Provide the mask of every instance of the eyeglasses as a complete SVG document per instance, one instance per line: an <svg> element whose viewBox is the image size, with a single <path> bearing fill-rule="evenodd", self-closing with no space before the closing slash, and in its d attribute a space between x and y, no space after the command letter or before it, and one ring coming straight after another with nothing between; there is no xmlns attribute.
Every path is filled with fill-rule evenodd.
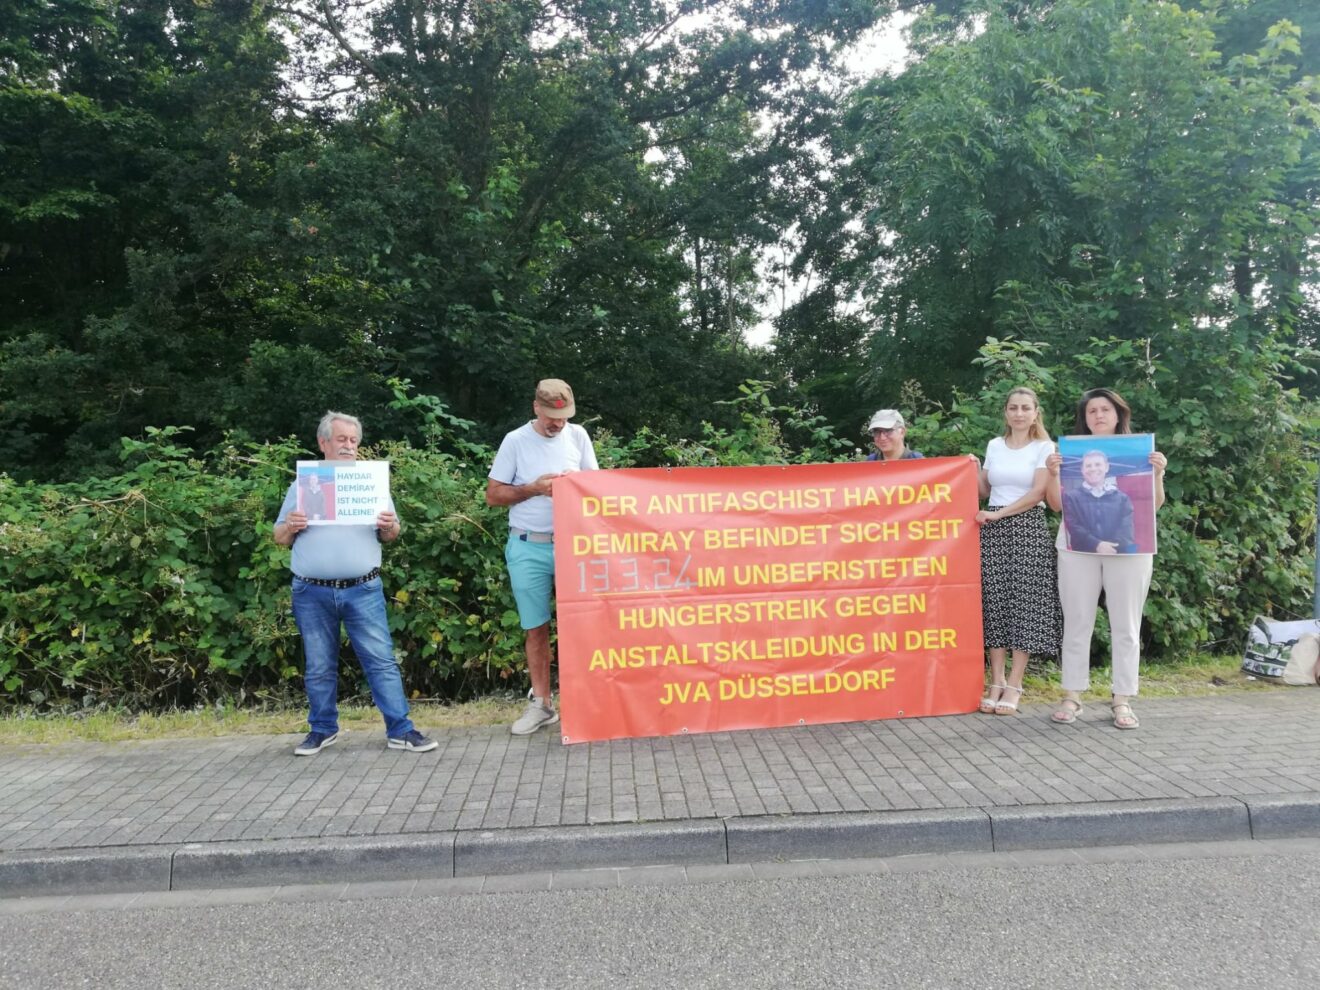
<svg viewBox="0 0 1320 990"><path fill-rule="evenodd" d="M896 427L889 428L875 428L871 430L872 437L879 436L891 436L898 428Z"/></svg>

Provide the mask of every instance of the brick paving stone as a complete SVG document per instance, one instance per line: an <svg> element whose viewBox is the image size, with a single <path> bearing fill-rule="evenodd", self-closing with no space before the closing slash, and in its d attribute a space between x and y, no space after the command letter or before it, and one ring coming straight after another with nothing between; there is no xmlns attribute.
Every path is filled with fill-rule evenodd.
<svg viewBox="0 0 1320 990"><path fill-rule="evenodd" d="M1141 700L1142 729L1134 733L1113 730L1105 705L1089 705L1078 724L1061 728L1048 722L1052 705L1027 705L1017 717L966 716L800 727L562 746L557 736L511 737L504 726L434 733L442 745L434 754L402 754L385 749L377 732L346 734L341 744L310 760L291 757L296 736L134 743L19 746L0 749L0 851L327 835L347 836L458 829L917 808L988 808L1134 799L1320 793L1320 727L1309 692L1272 691L1207 698Z"/></svg>

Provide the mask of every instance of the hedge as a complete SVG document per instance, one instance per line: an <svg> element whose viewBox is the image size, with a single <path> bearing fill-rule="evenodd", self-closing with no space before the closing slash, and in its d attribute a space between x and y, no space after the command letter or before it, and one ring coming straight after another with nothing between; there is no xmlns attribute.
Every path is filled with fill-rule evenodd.
<svg viewBox="0 0 1320 990"><path fill-rule="evenodd" d="M271 526L298 458L310 456L295 440L264 444L233 441L199 455L183 444L186 428L170 427L122 441L124 470L115 477L63 485L16 482L0 474L0 704L152 707L290 694L299 688L301 650L290 610L288 551L271 541ZM1047 400L1056 434L1085 384L1113 383L1133 401L1137 426L1155 430L1169 459L1169 504L1160 512L1160 549L1144 632L1147 659L1161 660L1209 646L1237 645L1254 615L1309 613L1315 508L1312 430L1297 418L1300 402L1269 371L1244 376L1248 356L1222 355L1223 372L1189 380L1150 362L1134 378L1132 346L1100 341L1062 367L1045 365L1032 345L989 341L981 354L989 384L983 395L933 402L913 386L901 401L913 413L908 435L929 455L979 452L1000 427L1003 396L1014 383L1032 384ZM392 631L408 689L424 696L453 700L522 684L523 645L502 555L507 513L485 506L483 493L493 449L470 438L471 425L449 417L440 401L398 388L395 405L420 418L418 445L396 440L362 448L361 456L391 462L393 494L405 528L399 540L385 548L383 567ZM644 431L626 441L593 430L602 467L803 462L854 458L860 452L807 412L775 404L770 383L749 382L735 399L742 425L729 432L707 426L701 437L676 441ZM359 687L356 664L344 663L345 688ZM1108 650L1102 623L1095 645L1097 658Z"/></svg>

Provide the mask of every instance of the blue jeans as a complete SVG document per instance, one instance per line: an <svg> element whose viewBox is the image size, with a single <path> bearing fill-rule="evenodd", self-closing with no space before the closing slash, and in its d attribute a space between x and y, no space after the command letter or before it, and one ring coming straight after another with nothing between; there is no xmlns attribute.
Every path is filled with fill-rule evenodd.
<svg viewBox="0 0 1320 990"><path fill-rule="evenodd" d="M312 731L329 735L338 731L337 696L341 622L365 674L376 706L384 716L387 736L397 739L413 729L398 663L395 659L388 626L382 581L379 577L346 590L314 585L295 578L292 583L292 604L294 617L302 638L305 661L305 686L309 702L309 723Z"/></svg>

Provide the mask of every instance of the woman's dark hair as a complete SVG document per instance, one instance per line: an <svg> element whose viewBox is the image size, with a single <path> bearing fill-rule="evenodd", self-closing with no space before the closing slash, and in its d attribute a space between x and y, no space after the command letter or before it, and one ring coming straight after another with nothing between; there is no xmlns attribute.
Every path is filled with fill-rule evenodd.
<svg viewBox="0 0 1320 990"><path fill-rule="evenodd" d="M1074 435L1089 435L1091 431L1086 420L1086 407L1092 399L1101 398L1111 403L1116 411L1118 419L1115 434L1131 434L1131 408L1115 391L1102 387L1087 390L1082 395L1076 409L1074 429Z"/></svg>

